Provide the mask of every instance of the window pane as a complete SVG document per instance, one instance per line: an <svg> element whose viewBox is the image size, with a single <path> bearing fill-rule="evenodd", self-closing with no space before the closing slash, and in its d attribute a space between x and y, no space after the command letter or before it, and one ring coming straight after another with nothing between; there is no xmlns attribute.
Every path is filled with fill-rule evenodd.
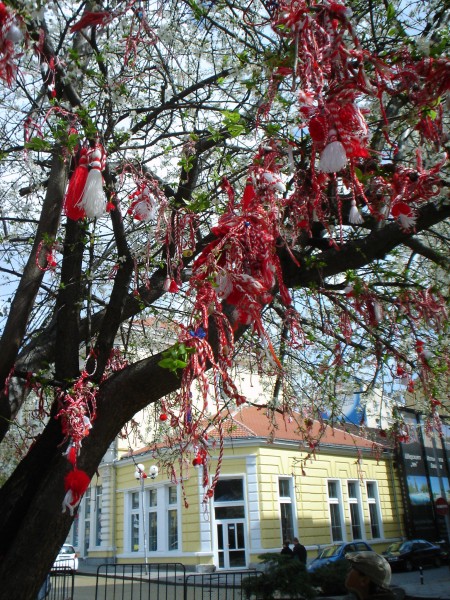
<svg viewBox="0 0 450 600"><path fill-rule="evenodd" d="M243 500L243 481L240 477L239 479L222 479L218 481L214 491L214 502L226 502L232 501Z"/></svg>
<svg viewBox="0 0 450 600"><path fill-rule="evenodd" d="M343 541L342 532L341 517L339 507L337 504L330 504L330 514L331 520L332 540L335 541Z"/></svg>
<svg viewBox="0 0 450 600"><path fill-rule="evenodd" d="M375 504L371 503L369 505L369 509L370 521L372 537L377 538L381 537L381 532L377 508Z"/></svg>
<svg viewBox="0 0 450 600"><path fill-rule="evenodd" d="M131 515L131 552L135 552L139 551L139 514L136 513Z"/></svg>
<svg viewBox="0 0 450 600"><path fill-rule="evenodd" d="M89 518L91 513L91 501L90 503L91 497L91 489L90 487L86 490L85 495L85 518Z"/></svg>
<svg viewBox="0 0 450 600"><path fill-rule="evenodd" d="M134 509L138 509L139 507L139 493L137 492L135 492L131 494L131 508Z"/></svg>
<svg viewBox="0 0 450 600"><path fill-rule="evenodd" d="M348 494L350 498L358 498L358 493L357 486L356 482L352 481L349 481L348 484Z"/></svg>
<svg viewBox="0 0 450 600"><path fill-rule="evenodd" d="M150 512L149 515L149 551L157 551L157 512Z"/></svg>
<svg viewBox="0 0 450 600"><path fill-rule="evenodd" d="M351 525L352 529L352 533L353 539L361 539L362 535L360 516L359 510L358 508L358 504L352 503L350 506Z"/></svg>
<svg viewBox="0 0 450 600"><path fill-rule="evenodd" d="M97 546L101 545L101 524L102 502L102 486L96 486L96 512L95 535L95 545Z"/></svg>
<svg viewBox="0 0 450 600"><path fill-rule="evenodd" d="M289 497L290 499L290 483L289 479L279 479L279 493L280 497Z"/></svg>
<svg viewBox="0 0 450 600"><path fill-rule="evenodd" d="M294 536L293 522L292 505L289 503L281 503L280 506L281 517L282 539L285 540L291 540Z"/></svg>
<svg viewBox="0 0 450 600"><path fill-rule="evenodd" d="M238 506L224 506L215 508L215 518L220 520L227 519L236 519L245 517L245 510L243 505Z"/></svg>
<svg viewBox="0 0 450 600"><path fill-rule="evenodd" d="M168 535L169 550L174 550L178 549L178 539L177 516L177 510L168 510L168 527L169 537Z"/></svg>
<svg viewBox="0 0 450 600"><path fill-rule="evenodd" d="M376 488L374 483L372 482L367 482L367 494L368 498L376 500Z"/></svg>
<svg viewBox="0 0 450 600"><path fill-rule="evenodd" d="M338 488L337 481L328 481L328 492L329 498L333 498L338 499Z"/></svg>
<svg viewBox="0 0 450 600"><path fill-rule="evenodd" d="M157 490L155 489L150 489L149 492L149 506L152 507L156 507L157 505ZM169 502L170 504L170 499Z"/></svg>
<svg viewBox="0 0 450 600"><path fill-rule="evenodd" d="M169 487L169 493L168 491L169 496L168 501L169 504L177 504L177 488L176 486L173 486Z"/></svg>

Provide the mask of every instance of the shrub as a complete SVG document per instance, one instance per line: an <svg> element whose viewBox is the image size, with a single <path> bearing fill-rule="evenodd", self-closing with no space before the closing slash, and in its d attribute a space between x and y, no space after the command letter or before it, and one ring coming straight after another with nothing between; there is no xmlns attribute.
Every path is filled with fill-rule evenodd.
<svg viewBox="0 0 450 600"><path fill-rule="evenodd" d="M337 595L346 594L345 581L349 568L348 562L345 560L339 560L341 561L332 562L318 568L310 574L310 580L312 585L320 589L320 594L325 595Z"/></svg>
<svg viewBox="0 0 450 600"><path fill-rule="evenodd" d="M289 556L278 554L268 553L259 556L260 561L264 565L264 569L258 577L250 577L243 580L242 585L248 597L253 596L260 600L272 600L276 595L282 598L301 598L308 600L315 598L316 592L310 582L310 575L306 570L305 566L296 559Z"/></svg>

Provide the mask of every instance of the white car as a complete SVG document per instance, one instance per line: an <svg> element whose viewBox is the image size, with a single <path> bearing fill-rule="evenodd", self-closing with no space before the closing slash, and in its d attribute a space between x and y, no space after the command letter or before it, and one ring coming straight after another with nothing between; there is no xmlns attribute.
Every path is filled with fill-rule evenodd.
<svg viewBox="0 0 450 600"><path fill-rule="evenodd" d="M64 544L60 550L58 554L52 567L52 570L59 569L71 569L77 572L78 568L78 556L73 546L68 544Z"/></svg>

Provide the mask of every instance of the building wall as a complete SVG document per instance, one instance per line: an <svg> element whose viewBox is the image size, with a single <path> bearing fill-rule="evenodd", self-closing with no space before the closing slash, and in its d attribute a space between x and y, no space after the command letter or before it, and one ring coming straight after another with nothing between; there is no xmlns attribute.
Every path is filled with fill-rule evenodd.
<svg viewBox="0 0 450 600"><path fill-rule="evenodd" d="M293 535L299 537L308 550L308 557L313 559L318 548L331 543L330 506L328 495L328 481L335 481L341 490L340 510L342 515L343 541L352 540L348 491L348 481L358 493L363 526L362 537L378 551L382 551L390 541L403 537L401 495L397 475L388 456L378 457L366 450L361 454L354 448L322 448L311 458L293 442L270 444L248 440L226 446L220 469L220 478L244 478L246 558L247 566L258 561L258 555L267 552L279 552L282 542L280 503L289 503L293 512ZM93 523L93 496L96 485L102 484L102 539L100 545L95 545L93 527L91 523L87 556L97 562L116 560L120 562L139 562L146 559L141 534L139 551L133 552L130 546L130 501L132 492L142 501L142 493L147 494L150 489L157 490L158 504L158 531L164 533L163 549L153 552L147 547L147 559L151 562L181 562L193 568L202 565L218 565L217 534L213 502L203 503L202 471L191 467L187 470L183 485L188 506L186 507L181 484L177 484L178 548L169 548L167 544L168 524L168 507L166 501L169 488L175 486L162 470L155 479L146 478L143 486L135 477L135 462L144 463L147 473L154 462L148 454L134 458L126 458L100 467L101 478L91 485L90 514ZM381 514L381 534L375 540L371 532L367 488L368 481L377 492L377 505ZM84 527L86 508L84 499L80 511L80 527ZM289 489L289 497L280 498L280 478L284 483L284 489ZM217 464L217 455L211 462L211 479ZM79 543L83 543L82 536L78 535Z"/></svg>

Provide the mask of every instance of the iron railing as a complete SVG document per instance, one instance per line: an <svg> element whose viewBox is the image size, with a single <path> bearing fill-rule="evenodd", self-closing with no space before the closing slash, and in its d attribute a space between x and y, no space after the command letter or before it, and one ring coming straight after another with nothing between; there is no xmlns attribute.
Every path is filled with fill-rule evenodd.
<svg viewBox="0 0 450 600"><path fill-rule="evenodd" d="M255 596L248 593L244 582L260 576L260 572L253 570L225 571L209 573L195 573L186 574L185 566L180 563L156 563L140 564L105 564L98 566L96 580L95 600L257 600Z"/></svg>

